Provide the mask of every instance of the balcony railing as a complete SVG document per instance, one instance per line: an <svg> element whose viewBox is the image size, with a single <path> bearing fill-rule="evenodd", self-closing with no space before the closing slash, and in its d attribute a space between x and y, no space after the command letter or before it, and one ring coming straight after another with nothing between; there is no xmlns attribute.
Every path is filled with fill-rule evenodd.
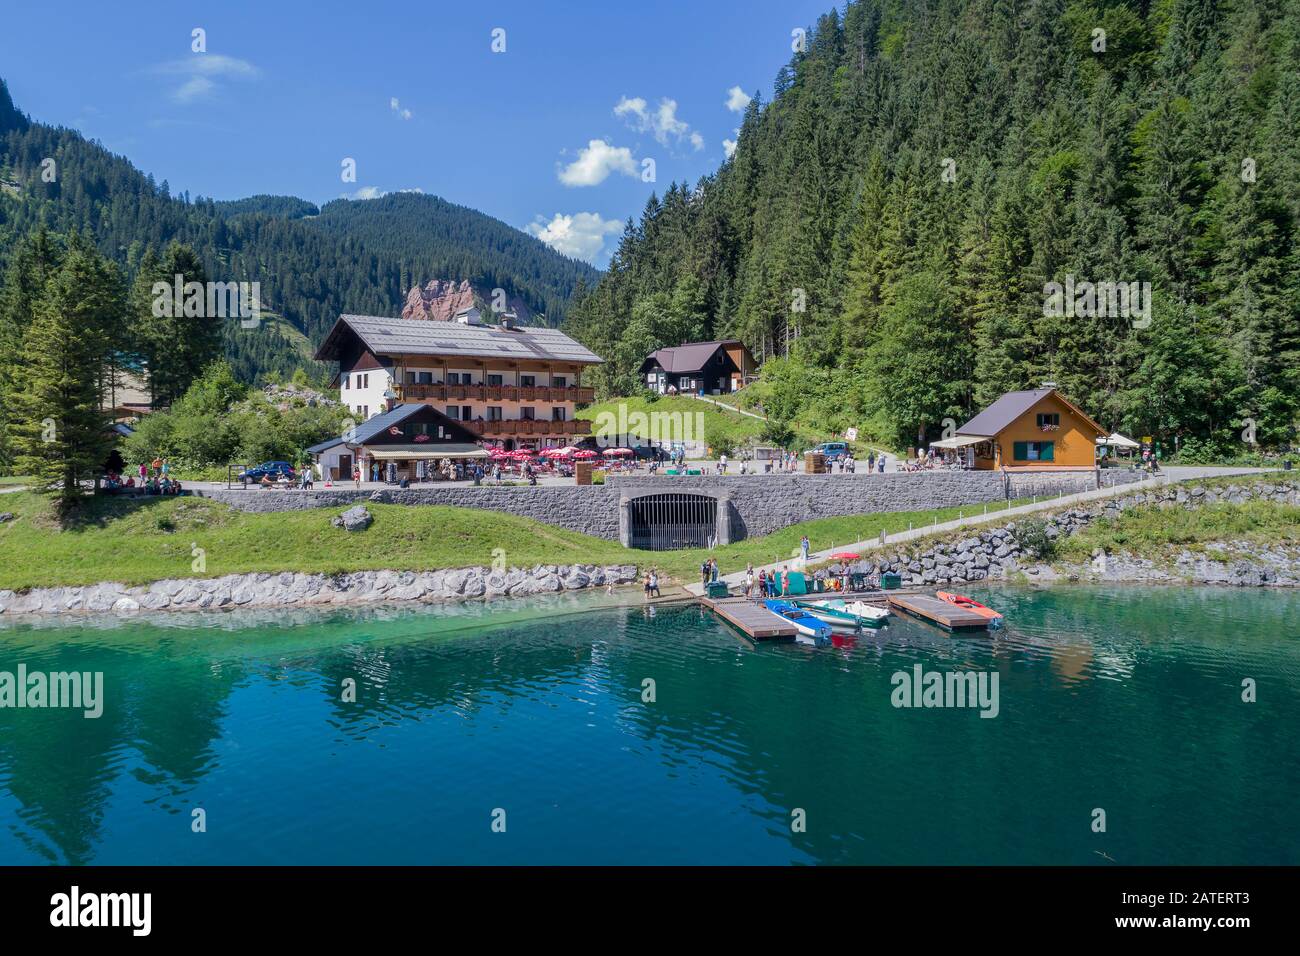
<svg viewBox="0 0 1300 956"><path fill-rule="evenodd" d="M534 401L588 403L594 401L595 389L591 387L575 386L556 387L552 386L510 386L431 384L402 384L397 387L402 401Z"/></svg>
<svg viewBox="0 0 1300 956"><path fill-rule="evenodd" d="M537 419L533 420L509 420L484 421L476 420L464 423L486 437L533 435L537 436L588 435L591 431L591 422L587 420L568 420L562 421Z"/></svg>

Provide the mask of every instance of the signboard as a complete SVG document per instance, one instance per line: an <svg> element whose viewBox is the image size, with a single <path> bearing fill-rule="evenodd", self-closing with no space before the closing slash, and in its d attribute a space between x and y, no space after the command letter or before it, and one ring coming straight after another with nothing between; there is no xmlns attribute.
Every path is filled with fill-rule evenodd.
<svg viewBox="0 0 1300 956"><path fill-rule="evenodd" d="M857 441L858 437L858 429L851 427L846 430L845 437L849 441Z"/></svg>

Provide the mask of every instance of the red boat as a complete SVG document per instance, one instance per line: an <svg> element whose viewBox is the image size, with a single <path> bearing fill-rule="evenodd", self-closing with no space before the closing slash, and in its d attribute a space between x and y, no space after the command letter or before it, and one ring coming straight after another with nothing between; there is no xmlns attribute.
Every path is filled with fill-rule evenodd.
<svg viewBox="0 0 1300 956"><path fill-rule="evenodd" d="M1004 621L1004 615L966 596L949 592L937 591L935 596L942 600L984 617L988 620L990 629L1001 627Z"/></svg>

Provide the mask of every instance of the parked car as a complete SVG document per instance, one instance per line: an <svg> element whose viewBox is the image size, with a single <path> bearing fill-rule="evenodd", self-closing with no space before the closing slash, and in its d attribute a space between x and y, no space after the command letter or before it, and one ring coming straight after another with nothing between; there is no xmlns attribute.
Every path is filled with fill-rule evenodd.
<svg viewBox="0 0 1300 956"><path fill-rule="evenodd" d="M847 456L849 452L848 444L844 442L823 442L812 449L813 452L821 453L828 462L835 461Z"/></svg>
<svg viewBox="0 0 1300 956"><path fill-rule="evenodd" d="M287 461L270 461L244 471L240 477L247 481L259 481L264 477L269 476L273 481L283 477L293 481L296 477L296 471Z"/></svg>

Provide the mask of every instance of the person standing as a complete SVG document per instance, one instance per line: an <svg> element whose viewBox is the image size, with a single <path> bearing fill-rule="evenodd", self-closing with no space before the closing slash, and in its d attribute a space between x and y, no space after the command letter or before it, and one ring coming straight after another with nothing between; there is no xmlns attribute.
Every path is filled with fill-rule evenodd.
<svg viewBox="0 0 1300 956"><path fill-rule="evenodd" d="M658 576L656 568L651 568L648 578L648 586L649 592L647 596L653 595L655 597L661 597Z"/></svg>
<svg viewBox="0 0 1300 956"><path fill-rule="evenodd" d="M886 457L883 452L879 457L877 462L878 468L878 472L881 474L885 473L886 467Z"/></svg>
<svg viewBox="0 0 1300 956"><path fill-rule="evenodd" d="M868 452L868 472L874 471L876 462L876 454L873 448Z"/></svg>
<svg viewBox="0 0 1300 956"><path fill-rule="evenodd" d="M700 570L701 576L701 585L706 588L710 580L710 564L708 558L702 562Z"/></svg>
<svg viewBox="0 0 1300 956"><path fill-rule="evenodd" d="M754 571L752 562L747 564L744 587L744 594L747 599L752 598L754 585Z"/></svg>
<svg viewBox="0 0 1300 956"><path fill-rule="evenodd" d="M353 478L356 488L360 490L362 478L362 473L359 465L354 467Z"/></svg>
<svg viewBox="0 0 1300 956"><path fill-rule="evenodd" d="M802 559L806 564L809 560L810 546L810 541L806 534L801 537L800 547Z"/></svg>

